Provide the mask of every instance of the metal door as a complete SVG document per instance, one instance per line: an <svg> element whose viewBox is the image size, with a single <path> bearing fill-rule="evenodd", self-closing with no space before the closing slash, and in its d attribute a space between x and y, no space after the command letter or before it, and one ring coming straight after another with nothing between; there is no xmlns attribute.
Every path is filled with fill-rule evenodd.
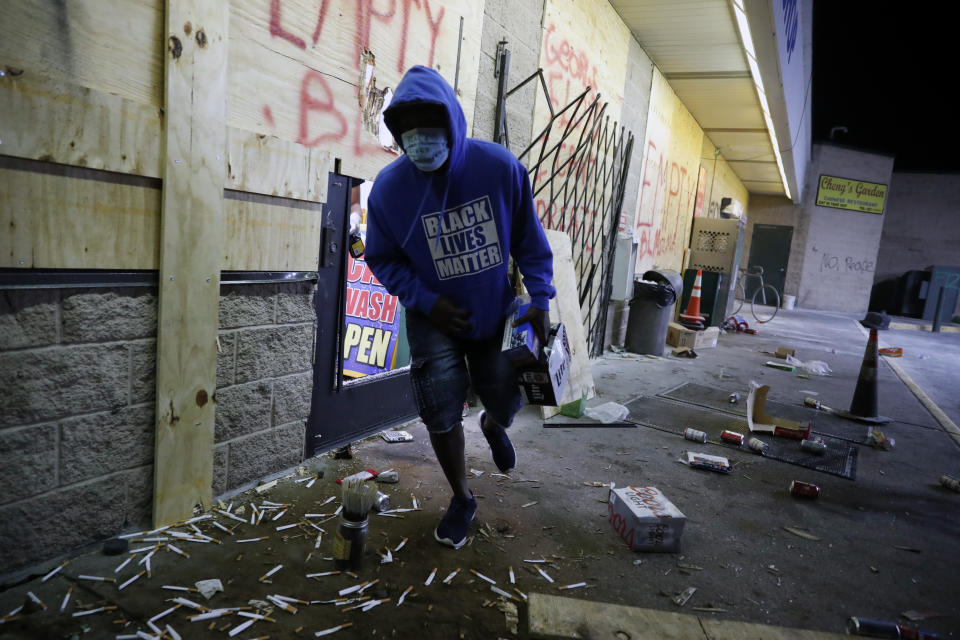
<svg viewBox="0 0 960 640"><path fill-rule="evenodd" d="M793 231L792 226L755 224L753 228L748 265L750 267L759 266L763 268L764 283L773 285L783 297ZM755 278L748 278L746 286L746 295L749 300L759 285L759 280Z"/></svg>
<svg viewBox="0 0 960 640"><path fill-rule="evenodd" d="M317 290L314 302L317 318L317 330L314 359L314 378L310 416L308 420L306 450L308 456L348 443L415 416L416 410L407 368L370 377L344 385L342 373L343 333L346 291L347 245L347 222L350 203L351 177L330 173L328 184L328 196L322 210L323 229L320 249Z"/></svg>

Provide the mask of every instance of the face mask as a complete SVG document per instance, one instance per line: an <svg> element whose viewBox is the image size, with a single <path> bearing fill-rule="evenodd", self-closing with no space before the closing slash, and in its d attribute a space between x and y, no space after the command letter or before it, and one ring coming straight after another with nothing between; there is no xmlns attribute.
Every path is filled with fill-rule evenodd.
<svg viewBox="0 0 960 640"><path fill-rule="evenodd" d="M406 131L401 135L405 152L418 169L425 172L435 171L445 163L449 154L449 146L447 140L446 130L442 128L419 128Z"/></svg>

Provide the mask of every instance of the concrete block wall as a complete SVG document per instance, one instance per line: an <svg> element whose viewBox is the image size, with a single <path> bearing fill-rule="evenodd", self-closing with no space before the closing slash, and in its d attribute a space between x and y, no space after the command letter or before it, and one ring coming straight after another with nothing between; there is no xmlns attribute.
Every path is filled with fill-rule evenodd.
<svg viewBox="0 0 960 640"><path fill-rule="evenodd" d="M816 195L819 176L823 174L838 177L890 185L893 163L893 156L867 152L828 143L814 144L804 200L801 227L806 223L804 255L797 304L803 308L859 312L867 310L876 267L882 229L886 216L817 206Z"/></svg>
<svg viewBox="0 0 960 640"><path fill-rule="evenodd" d="M793 227L793 231L784 290L781 294L798 296L805 254L807 226L802 217L802 209L784 196L776 196L753 194L750 199L746 228L744 234L744 245L740 267L745 269L748 265L753 229L756 224L780 225Z"/></svg>
<svg viewBox="0 0 960 640"><path fill-rule="evenodd" d="M150 522L152 514L157 300L155 288L108 289L0 291L0 423L0 549L0 575L67 552L80 546ZM312 357L316 323L311 282L267 286L239 285L221 287L220 352L218 356L213 491L215 496L302 461L312 388Z"/></svg>
<svg viewBox="0 0 960 640"><path fill-rule="evenodd" d="M653 63L636 40L631 36L629 43L629 54L626 81L623 94L623 106L621 112L621 124L634 134L634 144L626 183L620 229L631 233L634 226L643 164L644 142L653 73Z"/></svg>
<svg viewBox="0 0 960 640"><path fill-rule="evenodd" d="M498 42L505 39L511 56L509 74L508 91L538 69L539 63L544 0L487 0L485 4L478 83L473 126L473 137L488 140L493 140L498 80L494 75ZM542 93L539 83L531 83L507 99L507 116L511 150L518 156L531 141L533 125L533 109L536 92Z"/></svg>

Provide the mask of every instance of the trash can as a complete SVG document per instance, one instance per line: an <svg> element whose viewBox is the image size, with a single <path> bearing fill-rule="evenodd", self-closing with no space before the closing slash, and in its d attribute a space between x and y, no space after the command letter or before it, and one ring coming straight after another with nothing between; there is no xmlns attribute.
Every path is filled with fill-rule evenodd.
<svg viewBox="0 0 960 640"><path fill-rule="evenodd" d="M672 270L651 270L644 273L641 280L634 283L634 292L631 301L625 343L626 349L631 352L659 356L663 354L669 323L673 315L673 307L683 289L683 281L680 273Z"/></svg>

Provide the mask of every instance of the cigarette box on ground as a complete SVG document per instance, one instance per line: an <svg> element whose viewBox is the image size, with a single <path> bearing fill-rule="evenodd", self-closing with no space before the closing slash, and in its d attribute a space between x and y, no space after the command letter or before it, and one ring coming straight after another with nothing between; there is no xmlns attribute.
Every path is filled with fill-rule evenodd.
<svg viewBox="0 0 960 640"><path fill-rule="evenodd" d="M675 322L669 322L666 341L668 345L675 347L689 347L695 349L703 349L716 347L719 334L719 327L708 327L701 331L697 331L689 329Z"/></svg>
<svg viewBox="0 0 960 640"><path fill-rule="evenodd" d="M681 540L686 518L656 487L629 486L620 488L611 488L608 501L609 520L621 539L634 551L663 552L679 552L681 547Z"/></svg>
<svg viewBox="0 0 960 640"><path fill-rule="evenodd" d="M560 404L569 373L572 356L564 325L560 323L553 327L543 357L534 364L517 369L518 382L526 402L535 405L556 406Z"/></svg>

